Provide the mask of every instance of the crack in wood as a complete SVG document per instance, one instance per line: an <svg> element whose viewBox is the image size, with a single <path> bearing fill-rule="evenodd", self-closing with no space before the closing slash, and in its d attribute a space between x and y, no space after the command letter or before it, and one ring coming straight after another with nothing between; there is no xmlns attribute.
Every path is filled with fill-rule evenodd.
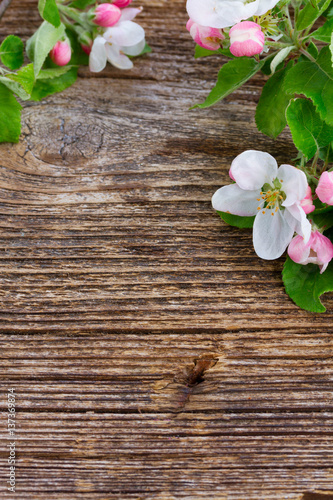
<svg viewBox="0 0 333 500"><path fill-rule="evenodd" d="M185 407L189 400L190 396L194 393L197 386L205 381L205 376L206 372L215 366L219 360L219 355L215 353L211 353L207 354L204 354L199 357L194 359L192 363L187 365L176 372L172 381L166 379L161 380L154 384L154 391L157 391L151 396L159 406L172 412L178 413L184 411Z"/></svg>

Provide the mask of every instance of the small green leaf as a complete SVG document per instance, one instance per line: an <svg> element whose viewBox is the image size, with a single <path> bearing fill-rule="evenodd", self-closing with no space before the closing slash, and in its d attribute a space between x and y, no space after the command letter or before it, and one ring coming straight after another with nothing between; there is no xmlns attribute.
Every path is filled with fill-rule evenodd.
<svg viewBox="0 0 333 500"><path fill-rule="evenodd" d="M223 49L221 48L217 50L212 50L204 48L198 45L196 45L195 50L195 59L200 58L217 55L225 55L225 56L233 59L235 56L232 55L229 49Z"/></svg>
<svg viewBox="0 0 333 500"><path fill-rule="evenodd" d="M284 48L278 52L271 62L270 67L272 75L281 62L283 62L292 50L295 49L295 46L289 46Z"/></svg>
<svg viewBox="0 0 333 500"><path fill-rule="evenodd" d="M39 0L38 3L38 8L40 15L43 19L51 24L56 28L60 27L61 21L57 5L55 0Z"/></svg>
<svg viewBox="0 0 333 500"><path fill-rule="evenodd" d="M53 68L49 68L41 70L38 76L37 80L42 80L53 79L62 75L66 73L73 68L71 67L73 66L65 66Z"/></svg>
<svg viewBox="0 0 333 500"><path fill-rule="evenodd" d="M297 149L302 152L305 157L309 160L316 154L319 149L328 145L333 139L333 127L322 121L314 106L311 101L304 99L296 99L291 101L286 111L286 118L292 134L293 141Z"/></svg>
<svg viewBox="0 0 333 500"><path fill-rule="evenodd" d="M80 10L84 10L86 7L95 3L97 2L94 0L76 0L68 6L76 8Z"/></svg>
<svg viewBox="0 0 333 500"><path fill-rule="evenodd" d="M13 35L9 35L2 43L0 46L0 55L2 63L6 66L12 70L16 70L22 66L24 59L24 45L22 40L18 37Z"/></svg>
<svg viewBox="0 0 333 500"><path fill-rule="evenodd" d="M332 207L328 207L325 212L321 213L317 213L316 214L317 210L309 215L309 218L320 228L325 228L325 231L333 226L333 214Z"/></svg>
<svg viewBox="0 0 333 500"><path fill-rule="evenodd" d="M328 44L331 42L331 38L333 29L333 18L329 20L324 24L324 25L317 30L312 33L311 36L312 37L316 40L321 41Z"/></svg>
<svg viewBox="0 0 333 500"><path fill-rule="evenodd" d="M286 291L286 292L295 303L297 305L303 309L312 312L325 312L326 310L320 300L320 296L324 293L333 291L333 264L331 262L325 271L321 274L318 266L314 264L303 265L297 264L288 257L284 265L282 276Z"/></svg>
<svg viewBox="0 0 333 500"><path fill-rule="evenodd" d="M234 59L223 65L220 71L219 71L217 83L203 103L195 105L192 109L197 107L202 108L206 108L218 102L238 88L258 72L263 64L263 62L258 62L251 58L245 57L240 57Z"/></svg>
<svg viewBox="0 0 333 500"><path fill-rule="evenodd" d="M309 1L306 5L300 12L298 16L297 23L296 21L297 30L303 30L307 28L313 24L324 12L328 8L330 4L331 0L323 0L316 2L316 5L314 5Z"/></svg>
<svg viewBox="0 0 333 500"><path fill-rule="evenodd" d="M262 93L257 106L255 118L258 129L265 134L275 139L282 131L285 127L287 123L285 115L285 111L293 94L285 91L283 86L285 77L293 64L291 60L285 68L277 72L268 80L263 88Z"/></svg>
<svg viewBox="0 0 333 500"><path fill-rule="evenodd" d="M292 67L286 76L284 83L284 90L289 93L302 94L311 99L315 105L322 119L326 121L330 124L333 124L333 69L331 59L331 53L329 47L327 46L320 51L317 61L305 61L299 62Z"/></svg>
<svg viewBox="0 0 333 500"><path fill-rule="evenodd" d="M249 217L243 216L245 217L234 215L229 213L218 211L217 212L218 214L221 218L225 222L230 225L233 226L240 228L252 228L254 222L255 216Z"/></svg>
<svg viewBox="0 0 333 500"><path fill-rule="evenodd" d="M0 83L0 142L18 142L20 134L21 128L21 111L22 107L17 101L10 90L6 87Z"/></svg>
<svg viewBox="0 0 333 500"><path fill-rule="evenodd" d="M30 97L34 83L34 73L33 64L29 64L21 69L16 73L10 73L5 76L0 76L0 82L8 88L23 100L28 100Z"/></svg>
<svg viewBox="0 0 333 500"><path fill-rule="evenodd" d="M62 38L65 32L65 27L62 23L57 29L51 24L46 21L44 21L39 28L32 37L28 40L26 48L28 56L34 64L34 72L36 79L44 63L47 56L58 40Z"/></svg>
<svg viewBox="0 0 333 500"><path fill-rule="evenodd" d="M47 96L64 90L76 82L78 69L77 67L73 67L64 74L52 79L38 79L34 87L32 92L31 99L35 101L39 101Z"/></svg>

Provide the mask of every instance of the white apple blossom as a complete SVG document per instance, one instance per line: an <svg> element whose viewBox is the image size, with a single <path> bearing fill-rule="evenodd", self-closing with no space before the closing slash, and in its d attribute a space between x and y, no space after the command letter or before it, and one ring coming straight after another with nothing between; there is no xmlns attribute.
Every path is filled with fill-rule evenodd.
<svg viewBox="0 0 333 500"><path fill-rule="evenodd" d="M103 34L96 37L92 46L89 59L89 67L91 72L98 72L103 70L108 60L114 66L120 69L131 69L134 65L128 55L133 56L139 55L145 47L145 33L143 28L139 25L131 21L142 9L128 8L122 10L121 18L115 25L105 30Z"/></svg>
<svg viewBox="0 0 333 500"><path fill-rule="evenodd" d="M285 251L295 232L303 237L306 244L311 234L311 226L301 205L307 191L308 184L305 174L300 170L290 165L281 165L279 169L276 161L270 154L263 152L250 150L244 152L235 158L230 169L230 176L236 183L218 189L213 196L212 201L214 209L240 216L255 216L253 228L253 240L254 248L258 256L267 260L272 260L281 256Z"/></svg>
<svg viewBox="0 0 333 500"><path fill-rule="evenodd" d="M264 14L275 6L279 0L187 0L187 11L191 19L195 22L203 26L207 26L220 29L232 26L253 16L259 16Z"/></svg>

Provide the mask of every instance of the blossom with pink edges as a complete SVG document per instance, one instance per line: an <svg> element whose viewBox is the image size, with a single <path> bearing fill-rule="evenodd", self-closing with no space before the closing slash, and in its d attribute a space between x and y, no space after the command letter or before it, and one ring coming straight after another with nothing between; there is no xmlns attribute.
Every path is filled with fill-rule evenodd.
<svg viewBox="0 0 333 500"><path fill-rule="evenodd" d="M69 62L71 58L71 48L68 42L69 41L58 41L54 46L50 52L49 54L52 61L59 66L64 66L69 63Z"/></svg>
<svg viewBox="0 0 333 500"><path fill-rule="evenodd" d="M323 172L319 180L319 181L318 185L316 189L316 193L321 202L329 205L333 205L333 172L329 172L325 171L326 172Z"/></svg>
<svg viewBox="0 0 333 500"><path fill-rule="evenodd" d="M199 45L204 48L211 50L218 50L221 46L221 41L225 39L225 37L220 29L213 28L202 26L195 22L191 19L189 19L186 25L187 30L189 31L194 41Z"/></svg>
<svg viewBox="0 0 333 500"><path fill-rule="evenodd" d="M230 52L236 57L248 56L249 57L261 53L264 47L265 39L264 33L261 31L261 27L256 23L249 21L245 21L237 24L232 27L229 32L230 40Z"/></svg>
<svg viewBox="0 0 333 500"><path fill-rule="evenodd" d="M237 183L219 188L212 197L212 203L215 210L226 212L240 216L255 216L253 227L253 245L258 256L267 260L272 260L281 256L289 244L295 232L301 235L308 242L311 232L311 225L299 203L305 198L308 185L304 172L290 165L282 165L278 167L276 160L269 154L261 151L250 150L242 153L233 160L230 171L230 175Z"/></svg>
<svg viewBox="0 0 333 500"><path fill-rule="evenodd" d="M99 26L104 27L111 27L116 24L119 20L121 16L121 11L118 6L107 3L104 3L97 6L94 10L94 15L93 22Z"/></svg>
<svg viewBox="0 0 333 500"><path fill-rule="evenodd" d="M243 20L249 19L253 16L260 16L266 13L276 5L279 0L254 0L250 1L246 0L187 0L186 8L190 18L195 22L203 26L208 26L214 28L221 29L232 26Z"/></svg>
<svg viewBox="0 0 333 500"><path fill-rule="evenodd" d="M329 238L325 236L317 230L311 231L310 240L306 243L302 237L298 235L293 238L288 248L288 255L293 261L299 264L306 265L310 263L317 264L320 268L320 273L323 273L326 269L333 256L333 245Z"/></svg>
<svg viewBox="0 0 333 500"><path fill-rule="evenodd" d="M312 192L310 186L308 186L306 193L306 195L300 204L306 214L308 214L314 211L315 210L315 206L313 203L312 196Z"/></svg>

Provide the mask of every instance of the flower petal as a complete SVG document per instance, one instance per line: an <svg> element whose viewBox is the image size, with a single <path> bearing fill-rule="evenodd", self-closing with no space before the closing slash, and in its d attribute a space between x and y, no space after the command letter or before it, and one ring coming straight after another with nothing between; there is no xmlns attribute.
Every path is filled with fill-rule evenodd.
<svg viewBox="0 0 333 500"><path fill-rule="evenodd" d="M244 1L236 0L187 0L187 12L192 20L203 26L208 26L214 28L223 28L235 25L242 20L252 17L260 7L260 2L263 0L255 0L245 4Z"/></svg>
<svg viewBox="0 0 333 500"><path fill-rule="evenodd" d="M302 171L297 168L290 165L283 164L279 167L277 175L278 179L282 182L282 189L286 195L286 199L282 205L286 207L293 205L297 201L303 200L306 195L308 185L307 181L306 176Z"/></svg>
<svg viewBox="0 0 333 500"><path fill-rule="evenodd" d="M124 21L112 27L107 30L106 31L103 36L108 42L113 43L119 46L126 46L126 47L135 45L140 42L145 38L145 33L143 28L139 25L131 21Z"/></svg>
<svg viewBox="0 0 333 500"><path fill-rule="evenodd" d="M300 204L301 203L296 203L286 208L284 212L286 220L288 223L294 230L298 234L304 238L305 243L308 242L311 235L311 224L307 218L305 213Z"/></svg>
<svg viewBox="0 0 333 500"><path fill-rule="evenodd" d="M105 48L106 40L101 36L97 36L94 41L90 54L89 59L89 68L91 72L97 72L101 71L105 68L107 60L106 52Z"/></svg>
<svg viewBox="0 0 333 500"><path fill-rule="evenodd" d="M274 210L268 210L266 209L258 213L255 219L253 229L253 242L254 248L258 256L263 259L270 260L276 259L283 254L293 237L294 231L285 219L284 215L280 210L274 214Z"/></svg>
<svg viewBox="0 0 333 500"><path fill-rule="evenodd" d="M230 184L232 185L225 186L217 190L212 197L212 204L214 209L223 212L229 212L232 214L242 216L254 216L258 211L258 203L257 198L260 198L260 190L250 191L243 190L235 184Z"/></svg>
<svg viewBox="0 0 333 500"><path fill-rule="evenodd" d="M106 52L108 61L114 66L120 69L127 70L125 69L130 69L134 66L133 65L132 61L125 55L120 52L120 47L114 44L110 45L108 42L106 45Z"/></svg>
<svg viewBox="0 0 333 500"><path fill-rule="evenodd" d="M136 16L138 14L142 11L142 7L140 8L128 8L122 9L121 16L118 22L129 21L133 20Z"/></svg>
<svg viewBox="0 0 333 500"><path fill-rule="evenodd" d="M143 39L143 40L135 45L127 47L120 47L120 49L124 54L132 56L136 56L140 54L142 54L141 53L145 47L145 39Z"/></svg>
<svg viewBox="0 0 333 500"><path fill-rule="evenodd" d="M277 174L278 168L276 160L269 153L253 150L249 150L239 154L233 161L230 170L230 172L239 187L244 190L260 190L265 183L271 183Z"/></svg>

